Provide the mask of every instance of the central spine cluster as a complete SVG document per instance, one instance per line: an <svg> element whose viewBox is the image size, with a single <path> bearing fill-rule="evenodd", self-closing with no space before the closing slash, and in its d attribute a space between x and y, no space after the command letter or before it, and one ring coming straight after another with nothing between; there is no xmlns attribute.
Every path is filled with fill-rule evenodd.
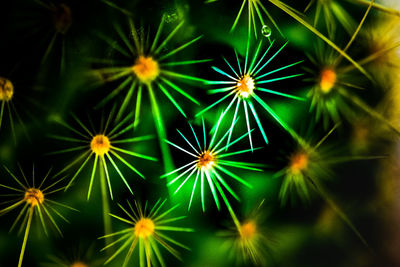
<svg viewBox="0 0 400 267"><path fill-rule="evenodd" d="M200 169L204 168L205 169L210 169L214 166L216 162L216 158L214 154L211 151L207 150L205 151L199 155L198 159L197 168Z"/></svg>
<svg viewBox="0 0 400 267"><path fill-rule="evenodd" d="M101 134L94 136L91 142L91 150L96 154L99 156L103 156L105 154L109 152L111 145L108 137L102 134Z"/></svg>
<svg viewBox="0 0 400 267"><path fill-rule="evenodd" d="M250 75L246 74L238 81L236 85L236 89L240 97L245 98L246 98L250 97L253 93L254 89L255 89L254 80Z"/></svg>
<svg viewBox="0 0 400 267"><path fill-rule="evenodd" d="M34 188L30 188L28 189L27 189L24 196L24 200L33 207L37 205L41 205L44 201L44 195L41 190Z"/></svg>
<svg viewBox="0 0 400 267"><path fill-rule="evenodd" d="M148 238L148 237L153 235L155 229L155 225L153 221L151 219L147 218L141 218L136 224L134 228L135 237L136 236L142 238Z"/></svg>
<svg viewBox="0 0 400 267"><path fill-rule="evenodd" d="M136 61L134 65L132 66L132 70L133 72L142 83L149 83L155 80L158 76L160 72L158 62L156 61L151 57L139 56Z"/></svg>

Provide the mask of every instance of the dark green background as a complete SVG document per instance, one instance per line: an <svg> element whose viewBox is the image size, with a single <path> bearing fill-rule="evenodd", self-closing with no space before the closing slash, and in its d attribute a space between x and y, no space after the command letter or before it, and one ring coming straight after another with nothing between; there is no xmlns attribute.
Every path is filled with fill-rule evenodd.
<svg viewBox="0 0 400 267"><path fill-rule="evenodd" d="M88 114L97 126L103 113L107 115L113 104L106 105L103 111L92 109L113 87L109 85L93 87L87 75L93 67L89 59L113 57L107 44L95 35L100 32L119 40L113 28L114 23L126 26L127 20L125 15L99 1L65 1L71 8L73 19L71 27L65 36L59 36L47 60L41 62L51 38L52 23L51 15L33 1L25 0L1 1L0 8L0 76L9 78L15 85L15 105L27 130L27 136L20 125L16 126L17 144L13 143L9 121L5 116L0 133L0 162L16 172L18 162L29 172L34 162L38 175L44 175L51 166L56 173L73 159L72 155L50 156L45 154L68 146L52 139L47 134L68 134L67 130L52 121L52 116L59 116L72 123L71 112L85 120ZM242 199L241 204L231 200L236 212L240 218L265 198L264 211L267 218L264 224L272 234L271 255L266 255L271 266L391 266L382 243L384 221L377 205L380 161L359 162L337 166L333 179L329 181L326 187L367 240L375 254L371 253L317 195L309 205L280 206L278 195L281 180L272 178L273 173L285 166L288 157L295 148L295 142L264 112L259 110L271 144L266 146L258 133L253 135L257 146L265 146L262 150L238 158L246 161L270 164L264 173L238 172L256 187L252 190L234 185ZM153 36L163 14L185 19L185 24L172 43L179 43L199 35L205 35L200 41L176 56L180 59L196 59L213 58L213 62L183 68L185 73L212 80L221 77L211 70L211 65L225 67L221 55L234 61L234 47L243 55L246 42L246 15L241 19L235 32L228 33L241 4L240 1L219 0L215 3L205 4L201 1L137 1L116 0L116 4L132 12L135 23ZM24 266L38 266L49 261L48 255L70 256L78 251L83 253L92 245L94 259L105 258L106 254L99 251L104 243L96 239L103 234L102 211L99 186L95 184L93 198L87 203L86 195L91 168L86 168L73 187L67 192L54 195L54 199L78 209L79 213L64 211L71 224L59 221L65 238L60 238L54 230L46 237L35 220L24 259ZM203 215L198 199L190 212L185 211L190 196L179 194L175 200L183 203L175 215L189 215L181 224L195 229L195 233L175 234L175 238L192 248L190 252L182 250L183 264L164 251L162 252L170 266L232 266L233 262L226 258L226 252L221 249L222 240L215 234L233 223L225 208L218 212L212 202L211 195L207 197L207 210ZM317 39L303 27L264 0L265 5L277 22L290 43L271 64L271 68L304 59L303 66L313 66L307 60L306 53L313 53ZM153 203L159 198L169 197L165 182L158 177L163 174L162 162L154 163L133 159L132 163L146 175L147 180L141 180L123 167L138 200ZM321 125L313 123L314 116L308 110L308 104L268 95L266 99L294 129L305 132L311 127L313 141L321 138L326 132ZM8 231L18 212L12 212L0 218L0 266L16 266L23 235ZM169 139L176 143L184 144L175 128L189 134L190 129L186 121L162 95L156 92L162 108ZM191 118L202 108L218 99L218 95L206 95L206 86L193 83L184 87L202 103L202 107L195 107L183 98L177 98ZM351 136L351 125L345 123L328 141L339 154L349 154L349 140ZM311 85L300 78L290 81L274 84L273 88L304 96ZM143 118L136 135L155 134L147 93L144 93ZM112 212L122 215L116 204L132 198L116 175L113 172L115 199L111 206ZM361 97L374 106L384 95L379 84L369 85L368 92ZM136 145L137 151L161 158L157 140ZM380 141L368 154L385 155L391 144ZM344 2L348 11L359 22L365 9ZM366 53L358 41L348 52L360 59ZM223 106L205 114L207 125L211 127ZM60 72L61 42L64 37L66 68L64 72ZM171 148L176 167L185 162L182 154ZM343 47L349 37L339 29L336 42ZM14 182L2 168L0 175L0 182L10 185ZM307 1L286 1L300 11L306 6ZM272 37L280 46L285 40L273 29ZM379 20L373 11L366 24L377 24ZM121 266L122 256L107 266ZM236 149L248 148L246 138ZM172 29L178 20L168 23L165 29ZM245 132L245 124L241 121L237 130ZM115 230L124 226L113 220ZM321 222L323 214L332 218ZM294 72L301 72L301 68L296 66ZM138 262L135 257L130 266ZM121 97L112 103L120 103Z"/></svg>

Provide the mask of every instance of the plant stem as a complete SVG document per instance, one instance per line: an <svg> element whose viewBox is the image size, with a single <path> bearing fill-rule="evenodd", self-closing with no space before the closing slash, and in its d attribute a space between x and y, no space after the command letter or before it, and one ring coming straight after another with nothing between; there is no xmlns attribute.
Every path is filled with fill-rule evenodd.
<svg viewBox="0 0 400 267"><path fill-rule="evenodd" d="M157 101L152 87L150 83L147 86L149 92L152 111L153 117L157 132L164 165L164 169L166 173L171 171L175 168L174 167L170 150L166 142L165 141L167 138L163 121ZM169 182L173 178L171 177L172 178L167 178L167 182ZM170 188L170 193L171 197L173 195L171 189Z"/></svg>
<svg viewBox="0 0 400 267"><path fill-rule="evenodd" d="M34 206L31 206L29 211L29 215L27 225L25 231L23 242L20 254L19 260L18 267L21 267L23 259L26 246L26 245L28 238L30 229L33 216L34 208Z"/></svg>
<svg viewBox="0 0 400 267"><path fill-rule="evenodd" d="M241 226L239 221L230 204L226 196L218 182L215 183L215 184L217 188L227 207L230 214L237 229L240 234L241 232Z"/></svg>
<svg viewBox="0 0 400 267"><path fill-rule="evenodd" d="M109 216L110 210L108 195L106 185L106 180L104 170L103 162L104 161L100 160L100 182L102 199L104 228L105 235L108 235L112 233L111 221L111 217ZM106 246L110 244L112 240L111 241L112 237L108 237L106 238L105 239L105 244Z"/></svg>

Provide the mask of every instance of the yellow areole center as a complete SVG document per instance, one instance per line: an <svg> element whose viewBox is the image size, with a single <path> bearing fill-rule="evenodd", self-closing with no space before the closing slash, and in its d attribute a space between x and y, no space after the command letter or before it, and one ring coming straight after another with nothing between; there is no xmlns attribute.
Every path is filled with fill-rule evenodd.
<svg viewBox="0 0 400 267"><path fill-rule="evenodd" d="M213 167L216 161L215 155L210 151L208 150L206 151L205 151L201 154L200 154L198 158L197 166L200 170L202 168L209 169Z"/></svg>
<svg viewBox="0 0 400 267"><path fill-rule="evenodd" d="M243 223L240 228L241 229L240 234L242 238L247 240L253 238L256 233L257 229L256 223L253 221L250 221Z"/></svg>
<svg viewBox="0 0 400 267"><path fill-rule="evenodd" d="M155 80L158 76L160 72L158 62L156 61L151 57L139 56L132 67L133 72L138 78L142 83L149 83Z"/></svg>
<svg viewBox="0 0 400 267"><path fill-rule="evenodd" d="M304 152L298 152L294 154L293 154L290 159L290 170L294 173L298 173L305 170L307 168L309 161L308 155Z"/></svg>
<svg viewBox="0 0 400 267"><path fill-rule="evenodd" d="M99 156L103 156L105 153L109 152L111 145L108 137L102 134L101 134L94 136L91 142L91 150L96 154Z"/></svg>
<svg viewBox="0 0 400 267"><path fill-rule="evenodd" d="M335 84L337 79L335 71L329 68L326 68L328 69L324 69L321 73L320 80L320 87L322 92L324 93L328 93L331 91Z"/></svg>
<svg viewBox="0 0 400 267"><path fill-rule="evenodd" d="M74 263L69 266L71 267L88 267L88 265L80 261L76 261L78 262L74 262Z"/></svg>
<svg viewBox="0 0 400 267"><path fill-rule="evenodd" d="M246 74L238 81L236 85L236 89L240 97L245 98L246 98L250 97L253 93L255 87L253 78Z"/></svg>
<svg viewBox="0 0 400 267"><path fill-rule="evenodd" d="M24 200L33 207L41 204L44 202L44 196L41 190L34 188L31 188L27 189L24 196Z"/></svg>
<svg viewBox="0 0 400 267"><path fill-rule="evenodd" d="M11 100L14 93L14 87L10 80L6 79L7 78L0 77L0 101L7 101Z"/></svg>
<svg viewBox="0 0 400 267"><path fill-rule="evenodd" d="M154 222L151 219L147 218L141 218L136 224L134 228L134 232L136 236L142 238L146 238L152 235L153 235L155 228Z"/></svg>

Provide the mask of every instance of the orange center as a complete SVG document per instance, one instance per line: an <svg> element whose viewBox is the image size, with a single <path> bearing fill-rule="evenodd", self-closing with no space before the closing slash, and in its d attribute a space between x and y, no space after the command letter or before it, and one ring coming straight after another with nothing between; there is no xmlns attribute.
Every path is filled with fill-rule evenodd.
<svg viewBox="0 0 400 267"><path fill-rule="evenodd" d="M134 228L134 232L136 236L142 238L146 238L154 233L155 227L154 223L151 219L145 218L141 218L136 224Z"/></svg>
<svg viewBox="0 0 400 267"><path fill-rule="evenodd" d="M204 168L208 169L212 168L212 167L215 163L215 157L212 152L207 150L208 151L203 152L198 158L197 168Z"/></svg>
<svg viewBox="0 0 400 267"><path fill-rule="evenodd" d="M44 196L41 190L34 188L28 188L25 193L24 200L33 207L34 206L42 204L44 201Z"/></svg>
<svg viewBox="0 0 400 267"><path fill-rule="evenodd" d="M71 267L88 267L88 265L80 261L76 262L74 262L74 263L69 266Z"/></svg>
<svg viewBox="0 0 400 267"><path fill-rule="evenodd" d="M110 147L111 145L108 137L104 135L101 134L99 135L94 136L91 142L91 148L93 152L100 156L102 156L110 150Z"/></svg>
<svg viewBox="0 0 400 267"><path fill-rule="evenodd" d="M7 101L11 100L12 97L14 92L14 88L13 85L10 80L0 77L0 101Z"/></svg>
<svg viewBox="0 0 400 267"><path fill-rule="evenodd" d="M294 173L298 173L306 169L307 168L309 159L307 154L303 152L299 152L291 156L290 161L290 170Z"/></svg>
<svg viewBox="0 0 400 267"><path fill-rule="evenodd" d="M139 80L144 83L148 83L154 81L158 76L160 72L158 63L151 57L139 56L132 68L132 70Z"/></svg>
<svg viewBox="0 0 400 267"><path fill-rule="evenodd" d="M72 18L71 9L66 5L64 4L60 4L54 8L53 13L53 19L56 31L62 34L66 33L70 27L72 23Z"/></svg>
<svg viewBox="0 0 400 267"><path fill-rule="evenodd" d="M335 84L337 79L335 71L329 68L326 69L325 69L321 72L320 81L320 87L322 92L325 93L329 93Z"/></svg>
<svg viewBox="0 0 400 267"><path fill-rule="evenodd" d="M251 239L256 234L257 228L256 223L253 221L249 221L241 225L240 230L241 228L240 234L243 239Z"/></svg>
<svg viewBox="0 0 400 267"><path fill-rule="evenodd" d="M246 74L238 81L236 85L236 89L238 92L239 96L244 97L242 98L247 98L252 95L255 87L253 78Z"/></svg>

